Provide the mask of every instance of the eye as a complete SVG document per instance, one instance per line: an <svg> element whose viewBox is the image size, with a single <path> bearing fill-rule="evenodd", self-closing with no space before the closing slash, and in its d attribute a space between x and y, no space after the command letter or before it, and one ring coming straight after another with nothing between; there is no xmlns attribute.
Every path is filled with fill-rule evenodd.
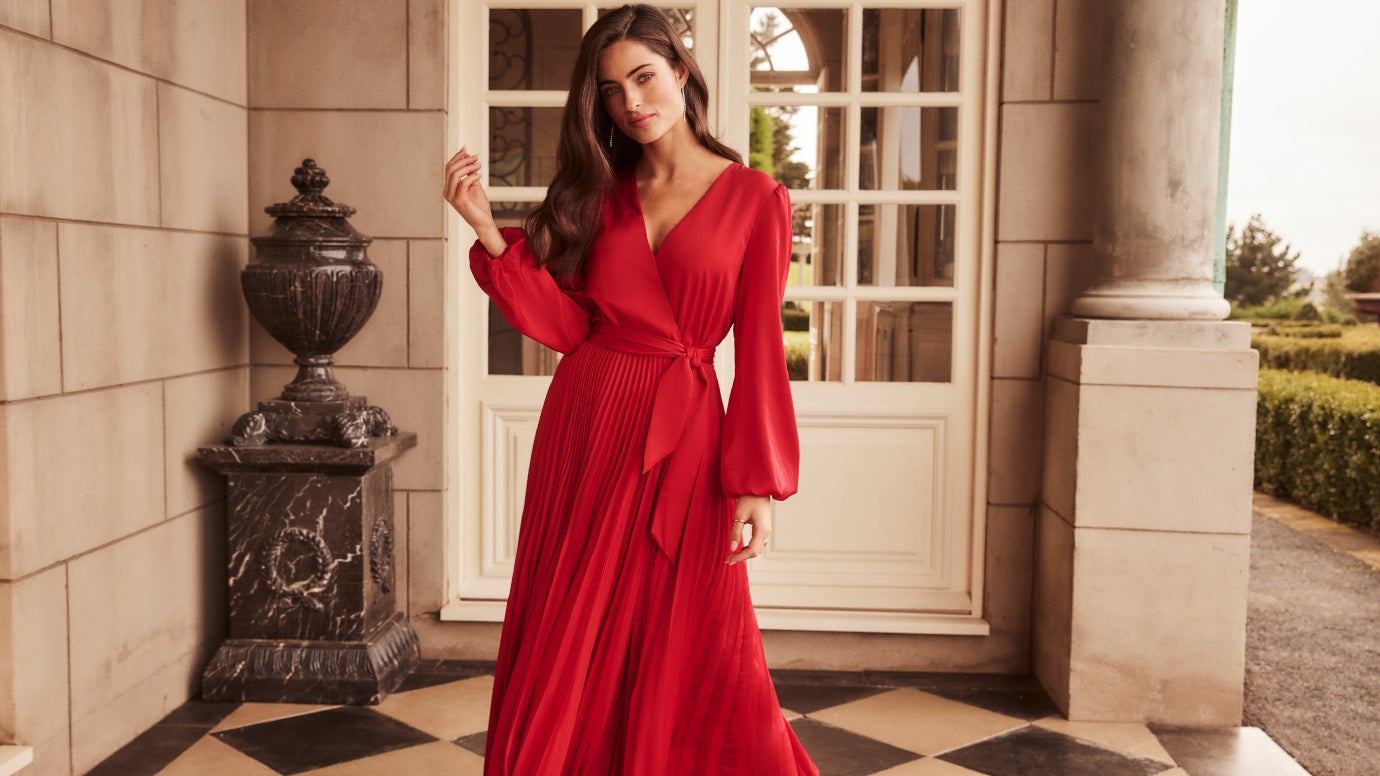
<svg viewBox="0 0 1380 776"><path fill-rule="evenodd" d="M638 76L638 82L644 82L652 77L654 73L648 72L644 72Z"/></svg>
<svg viewBox="0 0 1380 776"><path fill-rule="evenodd" d="M613 95L617 91L618 87L614 86L607 86L602 89L602 93L605 97Z"/></svg>

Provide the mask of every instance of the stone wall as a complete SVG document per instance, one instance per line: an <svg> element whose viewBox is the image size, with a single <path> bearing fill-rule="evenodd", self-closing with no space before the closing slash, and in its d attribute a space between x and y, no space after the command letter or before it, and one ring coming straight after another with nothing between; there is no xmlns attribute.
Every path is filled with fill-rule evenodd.
<svg viewBox="0 0 1380 776"><path fill-rule="evenodd" d="M190 458L196 446L220 437L249 399L249 331L237 277L246 260L248 141L245 0L173 4L122 0L12 0L0 3L0 454L0 737L35 747L36 760L25 774L82 773L193 695L205 660L224 632L224 490L217 477L200 469Z"/></svg>

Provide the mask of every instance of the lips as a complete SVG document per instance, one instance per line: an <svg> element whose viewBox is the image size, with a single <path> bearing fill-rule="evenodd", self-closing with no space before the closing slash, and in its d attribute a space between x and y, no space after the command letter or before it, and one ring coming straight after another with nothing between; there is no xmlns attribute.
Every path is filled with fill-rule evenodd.
<svg viewBox="0 0 1380 776"><path fill-rule="evenodd" d="M634 129L640 129L645 127L650 121L653 118L654 114L641 114L639 115L635 115L629 118L628 121L629 126Z"/></svg>

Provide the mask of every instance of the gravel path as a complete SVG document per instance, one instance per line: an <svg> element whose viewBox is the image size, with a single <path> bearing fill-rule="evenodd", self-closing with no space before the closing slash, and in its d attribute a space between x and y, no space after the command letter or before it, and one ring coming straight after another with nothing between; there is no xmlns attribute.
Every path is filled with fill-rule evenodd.
<svg viewBox="0 0 1380 776"><path fill-rule="evenodd" d="M1253 526L1246 664L1245 725L1261 727L1315 776L1369 776L1380 772L1380 574L1362 562L1274 521L1255 515Z"/></svg>

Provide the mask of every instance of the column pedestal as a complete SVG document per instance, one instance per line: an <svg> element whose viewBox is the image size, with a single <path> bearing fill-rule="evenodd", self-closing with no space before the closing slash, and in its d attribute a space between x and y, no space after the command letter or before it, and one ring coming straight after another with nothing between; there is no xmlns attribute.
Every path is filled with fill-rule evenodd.
<svg viewBox="0 0 1380 776"><path fill-rule="evenodd" d="M1124 721L1200 725L1240 725L1242 706L1257 369L1257 353L1249 347L1249 325L1231 322L1093 320L1066 318L1059 321L1047 350L1045 460L1042 498L1036 525L1033 655L1034 672L1059 706L1073 721Z"/></svg>
<svg viewBox="0 0 1380 776"><path fill-rule="evenodd" d="M228 481L229 585L230 634L203 673L202 693L205 700L351 704L375 703L394 690L417 663L419 650L416 634L403 615L395 611L392 461L416 444L415 433L372 438L362 448L275 444L207 447L197 451L200 462L225 474Z"/></svg>

